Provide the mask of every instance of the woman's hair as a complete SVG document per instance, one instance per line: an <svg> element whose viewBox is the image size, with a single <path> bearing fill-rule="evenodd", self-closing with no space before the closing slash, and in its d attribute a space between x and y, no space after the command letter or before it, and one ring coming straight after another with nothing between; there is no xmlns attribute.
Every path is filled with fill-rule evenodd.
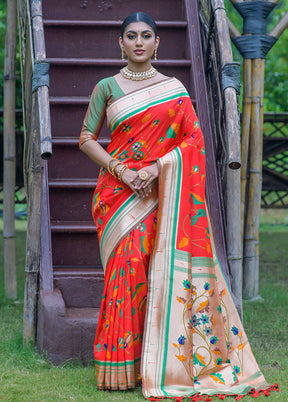
<svg viewBox="0 0 288 402"><path fill-rule="evenodd" d="M129 15L123 22L121 28L121 37L123 38L124 33L126 28L130 23L137 22L143 22L150 26L154 32L156 38L157 34L157 28L154 20L147 14L143 12L136 12L136 13Z"/></svg>

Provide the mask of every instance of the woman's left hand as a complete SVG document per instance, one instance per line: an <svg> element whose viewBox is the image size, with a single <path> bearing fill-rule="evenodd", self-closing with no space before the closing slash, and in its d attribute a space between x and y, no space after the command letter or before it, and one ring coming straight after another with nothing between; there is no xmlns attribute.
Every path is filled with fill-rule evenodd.
<svg viewBox="0 0 288 402"><path fill-rule="evenodd" d="M159 174L159 171L157 163L154 164L146 167L139 170L137 175L134 179L130 180L132 185L142 198L143 198L149 195L149 194L152 190L153 186L158 178ZM147 179L144 180L140 178L141 172L146 172L147 174Z"/></svg>

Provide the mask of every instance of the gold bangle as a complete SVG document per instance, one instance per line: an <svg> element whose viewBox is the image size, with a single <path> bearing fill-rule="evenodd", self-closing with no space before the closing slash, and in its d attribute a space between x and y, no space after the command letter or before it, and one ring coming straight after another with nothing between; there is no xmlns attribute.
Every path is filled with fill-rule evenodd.
<svg viewBox="0 0 288 402"><path fill-rule="evenodd" d="M119 161L117 159L113 158L111 158L108 163L107 168L108 172L111 174L112 174L111 171L112 170L110 166L111 162L115 161Z"/></svg>
<svg viewBox="0 0 288 402"><path fill-rule="evenodd" d="M123 165L120 169L117 175L120 182L121 181L122 183L122 177L125 171L128 167L127 165Z"/></svg>
<svg viewBox="0 0 288 402"><path fill-rule="evenodd" d="M116 175L115 168L120 165L122 166L123 164L119 161L116 163L115 163L111 169L111 174L114 175L112 176L116 178Z"/></svg>

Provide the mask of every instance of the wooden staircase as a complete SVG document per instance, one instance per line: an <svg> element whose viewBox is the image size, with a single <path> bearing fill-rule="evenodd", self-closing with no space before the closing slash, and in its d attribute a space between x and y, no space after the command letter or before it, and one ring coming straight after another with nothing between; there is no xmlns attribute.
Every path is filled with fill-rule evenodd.
<svg viewBox="0 0 288 402"><path fill-rule="evenodd" d="M53 157L45 168L41 238L42 248L40 268L40 293L38 311L37 343L40 350L46 352L51 360L56 364L71 358L79 358L84 362L93 358L92 349L102 295L104 281L95 226L92 219L91 210L92 195L97 182L99 167L89 160L78 148L79 135L90 95L96 83L103 78L117 73L123 64L118 39L122 20L128 15L139 10L146 12L156 20L161 41L158 53L159 60L153 64L163 73L169 76L175 76L182 81L188 90L202 122L206 125L206 146L213 148L209 124L207 100L205 96L205 80L201 53L195 54L191 52L201 49L196 0L147 0L105 1L87 0L43 0L43 17L47 58L50 63L50 104L53 147ZM217 242L223 243L220 260L226 261L223 237L222 219L219 214L220 208L216 204ZM109 132L104 126L99 139L100 144L106 147L109 142ZM209 181L214 183L214 192L209 198L216 196L216 203L220 201L217 197L217 178L212 175ZM215 171L215 161L211 158L210 164ZM191 18L195 20L192 27Z"/></svg>

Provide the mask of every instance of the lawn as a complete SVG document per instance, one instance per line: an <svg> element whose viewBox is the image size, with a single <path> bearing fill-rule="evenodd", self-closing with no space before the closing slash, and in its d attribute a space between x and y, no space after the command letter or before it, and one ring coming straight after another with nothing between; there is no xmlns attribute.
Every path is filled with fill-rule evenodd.
<svg viewBox="0 0 288 402"><path fill-rule="evenodd" d="M22 322L25 246L25 222L17 223L17 268L19 301L13 302L6 300L4 296L3 275L2 234L0 240L0 256L1 260L0 277L0 338L0 400L7 401L31 402L38 401L123 401L144 401L140 388L127 392L103 392L95 390L95 378L93 366L84 367L79 364L67 363L55 368L46 359L39 355L33 346L22 348ZM268 214L262 214L261 227L260 258L260 293L264 300L252 303L244 302L244 325L257 360L268 382L278 382L281 392L272 394L268 400L265 396L258 397L258 401L288 401L288 343L287 316L288 294L287 290L288 280L288 229L287 214L280 213L279 217L273 218ZM244 401L255 401L253 397L246 397ZM234 398L228 398L224 400L230 401Z"/></svg>

